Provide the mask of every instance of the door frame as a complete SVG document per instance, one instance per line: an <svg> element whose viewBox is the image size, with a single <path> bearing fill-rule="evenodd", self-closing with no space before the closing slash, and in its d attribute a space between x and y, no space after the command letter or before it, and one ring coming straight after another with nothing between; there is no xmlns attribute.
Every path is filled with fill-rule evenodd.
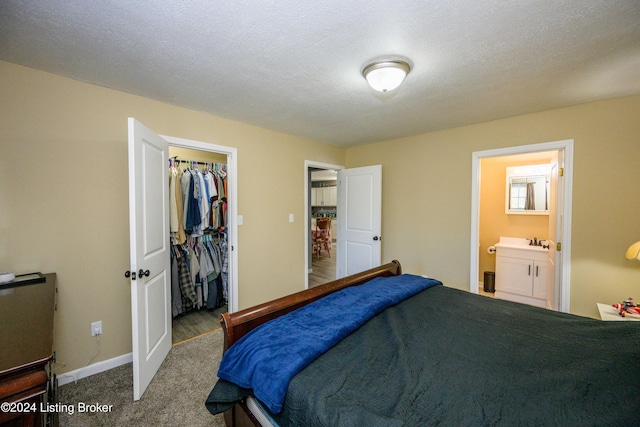
<svg viewBox="0 0 640 427"><path fill-rule="evenodd" d="M309 251L311 227L310 208L310 189L311 181L309 180L310 172L310 168L315 168L335 171L345 169L345 166L326 163L309 160L304 160L304 198L305 202L303 227L304 225L304 255L305 259L304 266L304 289L308 289L309 285L308 280L309 271L311 267L310 262L310 251ZM336 247L339 244L338 239L340 239L340 232L336 238ZM339 186L338 181L336 186Z"/></svg>
<svg viewBox="0 0 640 427"><path fill-rule="evenodd" d="M570 309L571 226L572 216L572 188L573 166L573 155L574 139L518 146L481 151L472 153L472 176L471 209L470 270L470 292L478 294L479 260L480 177L482 158L497 157L520 154L559 150L564 152L564 163L562 205L562 234L557 240L562 243L561 255L562 261L556 268L560 268L561 274L555 276L560 278L560 291L555 293L559 296L558 307L559 311L568 313Z"/></svg>
<svg viewBox="0 0 640 427"><path fill-rule="evenodd" d="M237 212L238 207L237 178L238 174L237 167L237 148L225 146L204 142L162 135L159 135L168 141L169 145L175 147L193 149L227 155L227 215L229 232L227 237L229 246L229 261L230 267L229 271L228 312L232 313L238 311L238 235Z"/></svg>

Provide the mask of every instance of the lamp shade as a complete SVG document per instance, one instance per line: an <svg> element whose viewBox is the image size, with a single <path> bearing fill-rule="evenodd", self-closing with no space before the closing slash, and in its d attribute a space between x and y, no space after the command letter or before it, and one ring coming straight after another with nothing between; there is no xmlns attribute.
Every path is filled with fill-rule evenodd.
<svg viewBox="0 0 640 427"><path fill-rule="evenodd" d="M362 74L372 88L377 91L386 92L396 89L403 81L410 70L409 64L403 61L381 61L369 64L363 69Z"/></svg>
<svg viewBox="0 0 640 427"><path fill-rule="evenodd" d="M640 241L638 241L630 246L627 250L626 255L626 259L629 260L639 260L640 262Z"/></svg>

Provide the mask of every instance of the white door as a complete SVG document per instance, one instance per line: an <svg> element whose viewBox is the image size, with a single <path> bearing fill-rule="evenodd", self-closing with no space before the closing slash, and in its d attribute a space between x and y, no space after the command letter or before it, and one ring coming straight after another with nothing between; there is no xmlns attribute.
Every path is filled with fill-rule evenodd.
<svg viewBox="0 0 640 427"><path fill-rule="evenodd" d="M548 251L549 263L547 285L547 309L559 310L560 304L560 293L562 276L561 272L562 264L562 252L557 250L558 237L562 236L563 194L563 182L560 176L560 171L563 164L562 158L564 151L558 149L551 160L551 167L549 191L549 230L548 235L549 249Z"/></svg>
<svg viewBox="0 0 640 427"><path fill-rule="evenodd" d="M336 273L337 279L381 265L381 221L382 165L375 165L357 168L338 170L338 214L339 222Z"/></svg>
<svg viewBox="0 0 640 427"><path fill-rule="evenodd" d="M172 346L170 296L170 255L168 213L168 142L134 119L129 117L129 179L131 287L134 400L139 400L170 350Z"/></svg>

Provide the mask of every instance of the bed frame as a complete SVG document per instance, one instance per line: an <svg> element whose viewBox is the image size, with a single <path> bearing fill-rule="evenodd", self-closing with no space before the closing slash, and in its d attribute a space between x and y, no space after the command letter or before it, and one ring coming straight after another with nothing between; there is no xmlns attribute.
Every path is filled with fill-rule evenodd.
<svg viewBox="0 0 640 427"><path fill-rule="evenodd" d="M248 332L264 323L302 307L327 295L347 287L360 285L378 277L388 277L402 274L401 264L395 260L387 264L315 287L302 291L233 313L223 313L220 320L224 335L224 352L227 349ZM231 427L260 426L259 422L255 419L246 406L247 402L243 401L224 413L225 423Z"/></svg>

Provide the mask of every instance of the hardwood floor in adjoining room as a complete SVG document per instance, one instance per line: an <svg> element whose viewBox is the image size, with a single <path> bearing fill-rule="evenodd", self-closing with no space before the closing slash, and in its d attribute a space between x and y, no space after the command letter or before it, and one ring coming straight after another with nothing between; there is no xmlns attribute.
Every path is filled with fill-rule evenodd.
<svg viewBox="0 0 640 427"><path fill-rule="evenodd" d="M227 304L221 307L213 310L202 309L200 310L194 310L186 314L174 317L172 321L172 343L175 344L217 329L221 327L219 320L222 313L227 312Z"/></svg>
<svg viewBox="0 0 640 427"><path fill-rule="evenodd" d="M336 279L336 246L334 241L331 257L328 257L325 251L318 259L317 253L312 255L312 273L309 274L308 284L309 288L323 284Z"/></svg>

